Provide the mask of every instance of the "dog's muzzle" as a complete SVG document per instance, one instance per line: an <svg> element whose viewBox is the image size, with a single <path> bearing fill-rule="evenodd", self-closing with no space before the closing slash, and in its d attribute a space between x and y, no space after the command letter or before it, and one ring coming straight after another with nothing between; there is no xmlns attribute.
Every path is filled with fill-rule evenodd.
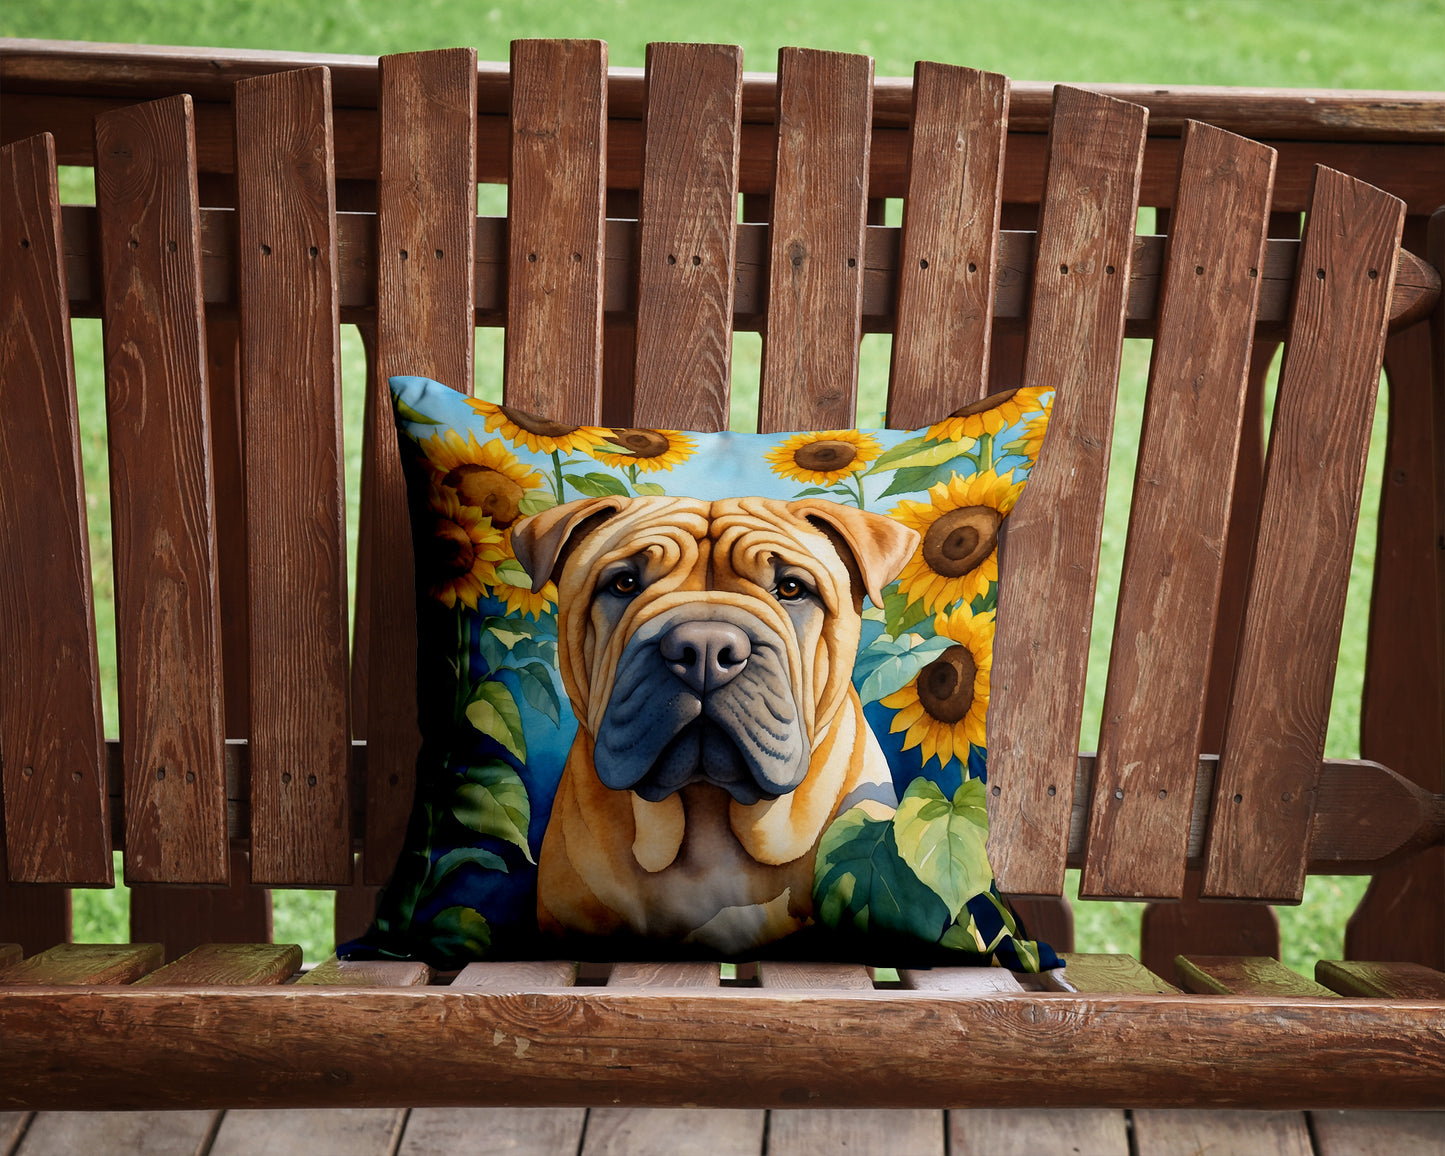
<svg viewBox="0 0 1445 1156"><path fill-rule="evenodd" d="M788 672L788 654L783 640L761 620L736 607L702 602L675 606L642 625L629 640L619 660L613 689L596 736L594 762L599 779L609 788L632 791L654 803L692 783L704 782L719 786L744 806L795 790L807 773L811 754Z"/></svg>

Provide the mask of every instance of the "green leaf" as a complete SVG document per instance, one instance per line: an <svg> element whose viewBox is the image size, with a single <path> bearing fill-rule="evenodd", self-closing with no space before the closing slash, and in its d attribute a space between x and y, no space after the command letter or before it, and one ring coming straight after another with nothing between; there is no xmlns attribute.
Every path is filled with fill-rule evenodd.
<svg viewBox="0 0 1445 1156"><path fill-rule="evenodd" d="M902 688L941 653L956 643L947 637L936 636L921 640L904 653L888 657L874 666L859 688L860 699L865 703L876 701ZM920 639L919 635L904 635L903 639Z"/></svg>
<svg viewBox="0 0 1445 1156"><path fill-rule="evenodd" d="M531 516L554 507L557 503L555 497L551 491L544 488L540 488L529 491L520 499L518 506L520 514L524 516Z"/></svg>
<svg viewBox="0 0 1445 1156"><path fill-rule="evenodd" d="M556 643L549 639L540 639L525 638L514 643L510 650L510 657L520 661L536 659L549 666L556 666Z"/></svg>
<svg viewBox="0 0 1445 1156"><path fill-rule="evenodd" d="M510 649L523 640L534 637L538 632L540 624L533 622L522 616L512 617L489 616L482 620L482 629L497 639L506 647Z"/></svg>
<svg viewBox="0 0 1445 1156"><path fill-rule="evenodd" d="M931 441L925 433L903 441L886 451L875 461L867 472L869 475L893 468L912 455L927 447L938 443Z"/></svg>
<svg viewBox="0 0 1445 1156"><path fill-rule="evenodd" d="M397 416L405 421L416 424L433 425L445 424L443 419L433 418L423 414L399 399L396 399L396 406Z"/></svg>
<svg viewBox="0 0 1445 1156"><path fill-rule="evenodd" d="M532 577L518 561L512 558L507 558L497 563L495 569L497 574L506 584L530 590L532 583Z"/></svg>
<svg viewBox="0 0 1445 1156"><path fill-rule="evenodd" d="M530 801L525 785L515 770L499 760L493 760L481 765L468 768L465 781L455 789L452 804L452 814L463 825L480 834L494 836L519 848L530 862L534 862L527 839L527 833L531 815Z"/></svg>
<svg viewBox="0 0 1445 1156"><path fill-rule="evenodd" d="M951 949L977 954L987 952L987 946L983 944L973 917L969 915L966 923L955 922L945 932L940 942L941 946Z"/></svg>
<svg viewBox="0 0 1445 1156"><path fill-rule="evenodd" d="M465 712L468 719L476 729L501 743L503 747L520 760L526 760L526 750L520 713L511 692L503 683L496 681L484 681L478 685Z"/></svg>
<svg viewBox="0 0 1445 1156"><path fill-rule="evenodd" d="M884 620L887 633L896 638L927 618L929 614L922 599L911 600L909 595L903 593L895 587L884 594Z"/></svg>
<svg viewBox="0 0 1445 1156"><path fill-rule="evenodd" d="M925 777L916 778L905 791L892 822L898 852L917 877L947 905L950 919L957 919L970 898L988 891L993 878L986 851L988 827L983 780L974 778L963 782L950 802L936 784Z"/></svg>
<svg viewBox="0 0 1445 1156"><path fill-rule="evenodd" d="M548 667L539 662L532 662L517 668L521 688L525 698L532 707L548 717L554 726L559 724L560 716L560 702L556 693Z"/></svg>
<svg viewBox="0 0 1445 1156"><path fill-rule="evenodd" d="M590 497L603 497L612 496L625 497L629 496L626 486L620 479L612 475L596 472L583 474L564 474L565 480L579 492Z"/></svg>
<svg viewBox="0 0 1445 1156"><path fill-rule="evenodd" d="M820 841L815 863L814 908L822 922L834 928L849 924L861 931L904 933L935 944L951 920L940 898L922 884L899 855L891 819L873 819L860 807L851 808L829 826Z"/></svg>
<svg viewBox="0 0 1445 1156"><path fill-rule="evenodd" d="M439 911L428 924L427 933L435 950L459 961L463 959L479 959L487 953L491 943L490 928L484 916L472 907L456 906Z"/></svg>
<svg viewBox="0 0 1445 1156"><path fill-rule="evenodd" d="M947 482L956 474L973 474L972 461L965 457L955 457L938 466L912 466L898 470L890 484L881 495L880 499L888 496L913 492L924 492L940 482Z"/></svg>
<svg viewBox="0 0 1445 1156"><path fill-rule="evenodd" d="M799 490L793 497L800 498L810 496L822 495L835 493L835 487L821 487L813 486Z"/></svg>
<svg viewBox="0 0 1445 1156"><path fill-rule="evenodd" d="M455 849L439 857L431 869L428 881L428 890L435 889L445 877L469 863L482 869L508 873L506 862L498 855L482 848L464 847Z"/></svg>
<svg viewBox="0 0 1445 1156"><path fill-rule="evenodd" d="M909 452L901 452L906 444L896 447L876 460L870 473L875 472L887 462L886 468L897 470L924 467L936 467L959 457L965 452L964 444L951 438L936 442L924 441Z"/></svg>
<svg viewBox="0 0 1445 1156"><path fill-rule="evenodd" d="M637 494L647 496L665 496L667 491L659 484L654 482L638 481L633 488Z"/></svg>

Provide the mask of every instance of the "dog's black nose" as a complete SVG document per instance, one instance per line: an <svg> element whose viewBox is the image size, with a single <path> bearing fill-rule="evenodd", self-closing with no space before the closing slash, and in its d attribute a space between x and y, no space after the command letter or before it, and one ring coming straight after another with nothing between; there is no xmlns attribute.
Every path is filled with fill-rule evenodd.
<svg viewBox="0 0 1445 1156"><path fill-rule="evenodd" d="M723 621L687 621L672 627L660 641L660 653L672 672L700 696L704 695L729 683L744 669L751 653L750 639L740 628Z"/></svg>

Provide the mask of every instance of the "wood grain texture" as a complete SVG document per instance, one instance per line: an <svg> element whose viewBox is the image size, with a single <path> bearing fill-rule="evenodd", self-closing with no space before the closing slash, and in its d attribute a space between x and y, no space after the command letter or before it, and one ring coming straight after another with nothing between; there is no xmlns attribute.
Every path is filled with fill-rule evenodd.
<svg viewBox="0 0 1445 1156"><path fill-rule="evenodd" d="M763 961L758 964L759 987L783 990L849 990L868 991L873 989L873 981L867 969L860 965L779 961Z"/></svg>
<svg viewBox="0 0 1445 1156"><path fill-rule="evenodd" d="M473 372L473 280L476 195L476 51L463 48L383 57L380 64L381 133L377 223L377 329L374 373L369 382L363 452L362 505L368 519L367 743L368 747L365 883L378 884L386 881L401 849L415 785L415 766L421 739L417 721L415 599L410 523L388 380L393 375L425 375L470 395Z"/></svg>
<svg viewBox="0 0 1445 1156"><path fill-rule="evenodd" d="M410 1110L397 1156L451 1156L477 1147L480 1137L491 1150L517 1156L570 1156L579 1151L587 1115L586 1109L510 1108L422 1108Z"/></svg>
<svg viewBox="0 0 1445 1156"><path fill-rule="evenodd" d="M265 1153L269 1156L315 1156L320 1153L335 1153L350 1156L392 1156L406 1121L406 1111L393 1108L273 1111L233 1110L226 1112L207 1156L250 1156L255 1153Z"/></svg>
<svg viewBox="0 0 1445 1156"><path fill-rule="evenodd" d="M828 430L854 427L863 280L873 64L867 56L787 48L779 51L776 181L772 194L766 331L764 336L758 419L759 433L793 429Z"/></svg>
<svg viewBox="0 0 1445 1156"><path fill-rule="evenodd" d="M1321 984L1341 994L1396 999L1418 999L1445 1000L1445 973L1418 964L1406 962L1321 961L1316 964L1315 977Z"/></svg>
<svg viewBox="0 0 1445 1156"><path fill-rule="evenodd" d="M249 857L241 847L231 846L231 884L226 887L179 886L164 884L137 884L130 887L130 939L134 942L162 942L165 946L167 959L173 960L205 943L262 943L271 941L273 928L271 891L249 884Z"/></svg>
<svg viewBox="0 0 1445 1156"><path fill-rule="evenodd" d="M55 946L0 971L0 985L9 986L128 984L163 964L162 944L74 944L68 943Z"/></svg>
<svg viewBox="0 0 1445 1156"><path fill-rule="evenodd" d="M1023 383L1057 389L1050 420L1050 448L1033 471L1028 490L1011 515L1003 554L989 730L990 768L990 854L1000 891L1023 894L1059 894L1062 889L1074 759L1078 738L1106 479L1147 114L1142 108L1061 85L1057 91L1050 141L1048 180L1039 222Z"/></svg>
<svg viewBox="0 0 1445 1156"><path fill-rule="evenodd" d="M728 426L737 213L737 183L743 50L734 46L650 44L647 50L647 108L639 215L636 299L637 325L632 423L640 427L716 431Z"/></svg>
<svg viewBox="0 0 1445 1156"><path fill-rule="evenodd" d="M714 963L659 963L643 962L635 963L619 962L613 966L606 986L617 988L707 988L720 986L719 966Z"/></svg>
<svg viewBox="0 0 1445 1156"><path fill-rule="evenodd" d="M1122 1110L1090 1109L980 1109L952 1110L948 1113L949 1151L953 1156L1038 1156L1042 1153L1077 1154L1081 1156L1131 1156L1126 1118Z"/></svg>
<svg viewBox="0 0 1445 1156"><path fill-rule="evenodd" d="M1023 990L1017 978L1008 969L991 967L941 967L929 969L901 969L899 974L904 988L910 990L976 995L1004 992L1018 992Z"/></svg>
<svg viewBox="0 0 1445 1156"><path fill-rule="evenodd" d="M34 953L71 938L71 894L68 888L51 884L24 884L7 882L0 858L0 939L19 944L25 952ZM3 831L0 831L0 854L3 854Z"/></svg>
<svg viewBox="0 0 1445 1156"><path fill-rule="evenodd" d="M26 1112L0 1112L0 1151L12 1156L14 1149L34 1118L34 1114Z"/></svg>
<svg viewBox="0 0 1445 1156"><path fill-rule="evenodd" d="M1186 873L1182 900L1147 904L1141 919L1141 960L1150 970L1163 975L1173 975L1175 958L1181 954L1222 953L1245 956L1279 956L1281 951L1279 919L1272 906L1256 903L1225 903L1201 900L1202 870L1192 864Z"/></svg>
<svg viewBox="0 0 1445 1156"><path fill-rule="evenodd" d="M3 773L5 840L10 876L14 881L111 885L113 878L106 796L99 679L70 332L53 144L45 135L13 143L0 150L0 184L7 208L0 216L0 246L7 274L0 281L0 506L0 658L0 665L24 682L25 694L8 693L0 699L0 748L4 753Z"/></svg>
<svg viewBox="0 0 1445 1156"><path fill-rule="evenodd" d="M1316 1110L1310 1113L1316 1156L1394 1156L1407 1151L1414 1156L1445 1156L1445 1112L1388 1112Z"/></svg>
<svg viewBox="0 0 1445 1156"><path fill-rule="evenodd" d="M1069 983L1071 990L1083 993L1166 993L1179 992L1179 988L1161 978L1131 956L1120 954L1086 953L1067 953L1061 957L1065 960L1064 977Z"/></svg>
<svg viewBox="0 0 1445 1156"><path fill-rule="evenodd" d="M806 1156L826 1152L888 1153L892 1156L945 1156L945 1119L942 1111L918 1109L842 1109L775 1110L769 1114L767 1152L772 1156Z"/></svg>
<svg viewBox="0 0 1445 1156"><path fill-rule="evenodd" d="M1175 959L1175 970L1184 990L1198 993L1325 996L1331 994L1329 990L1289 969L1273 957L1209 956L1181 956Z"/></svg>
<svg viewBox="0 0 1445 1156"><path fill-rule="evenodd" d="M508 192L508 275L504 394L506 405L565 423L595 424L600 417L605 159L607 143L606 46L602 41L518 40L511 49L511 144Z"/></svg>
<svg viewBox="0 0 1445 1156"><path fill-rule="evenodd" d="M585 1139L580 1149L581 1156L756 1156L763 1151L767 1112L741 1109L666 1108L636 1109L597 1107L587 1113Z"/></svg>
<svg viewBox="0 0 1445 1156"><path fill-rule="evenodd" d="M471 987L493 990L527 991L539 987L565 987L574 985L578 972L578 964L568 961L512 961L506 962L468 964L451 982L452 987Z"/></svg>
<svg viewBox="0 0 1445 1156"><path fill-rule="evenodd" d="M1181 155L1179 195L1173 210L1130 517L1097 754L1087 857L1079 891L1083 898L1179 898L1183 895L1188 824L1203 726L1211 641L1219 598L1234 471L1244 414L1260 270L1264 260L1274 161L1274 150L1201 124L1187 126Z"/></svg>
<svg viewBox="0 0 1445 1156"><path fill-rule="evenodd" d="M181 96L110 113L96 120L96 186L104 275L104 336L114 569L120 728L126 772L126 877L137 882L222 883L228 882L224 758L225 727L213 479L209 451L209 397L200 265L199 209L191 99Z"/></svg>
<svg viewBox="0 0 1445 1156"><path fill-rule="evenodd" d="M1201 1153L1228 1153L1232 1156L1313 1156L1305 1115L1301 1112L1232 1112L1193 1110L1144 1110L1132 1112L1136 1156L1197 1156Z"/></svg>
<svg viewBox="0 0 1445 1156"><path fill-rule="evenodd" d="M270 984L282 983L300 969L302 958L300 946L292 944L259 943L255 944L206 944L194 949L183 956L136 981L139 986L192 986Z"/></svg>
<svg viewBox="0 0 1445 1156"><path fill-rule="evenodd" d="M912 129L909 142L909 170L898 265L898 324L893 344L887 422L891 428L915 428L937 421L941 415L980 399L988 392L989 353L995 288L1004 155L1008 121L1009 79L1003 75L920 61L914 67Z"/></svg>
<svg viewBox="0 0 1445 1156"><path fill-rule="evenodd" d="M154 1111L98 1112L38 1112L26 1131L24 1139L14 1156L72 1156L77 1153L103 1153L113 1156L204 1156L221 1117L220 1111Z"/></svg>
<svg viewBox="0 0 1445 1156"><path fill-rule="evenodd" d="M19 961L24 953L20 944L14 943L0 943L0 967L8 966Z"/></svg>
<svg viewBox="0 0 1445 1156"><path fill-rule="evenodd" d="M1312 804L1323 746L1371 422L1385 338L1385 320L1404 214L1401 201L1353 179L1321 168L1303 243L1290 337L1280 379L1266 467L1259 531L1213 808L1203 895L1297 902L1302 896Z"/></svg>
<svg viewBox="0 0 1445 1156"><path fill-rule="evenodd" d="M351 880L347 607L336 279L336 248L329 77L314 69L243 81L236 90L237 212L244 398L251 648L251 712L252 879L265 883L347 883Z"/></svg>
<svg viewBox="0 0 1445 1156"><path fill-rule="evenodd" d="M386 987L399 988L424 986L432 982L432 969L424 963L409 961L342 961L333 955L307 972L296 981L298 985L344 987Z"/></svg>

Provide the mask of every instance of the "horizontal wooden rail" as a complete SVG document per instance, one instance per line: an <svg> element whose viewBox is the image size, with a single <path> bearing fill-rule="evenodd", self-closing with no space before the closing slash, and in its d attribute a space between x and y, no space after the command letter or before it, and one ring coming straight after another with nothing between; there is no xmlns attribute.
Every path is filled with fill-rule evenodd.
<svg viewBox="0 0 1445 1156"><path fill-rule="evenodd" d="M338 220L340 303L344 322L376 307L376 217L369 213L339 213ZM98 224L94 207L70 205L63 208L65 255L72 313L77 316L100 316ZM895 321L900 228L870 225L866 232L863 327L866 332L891 332ZM484 215L476 220L475 291L476 320L478 325L499 326L505 322L506 219ZM236 305L236 235L233 211L227 209L204 209L201 214L203 294L207 305ZM735 306L735 328L755 331L762 327L767 281L767 224L739 224L737 242ZM1166 238L1157 234L1136 236L1126 318L1129 337L1153 337ZM995 318L1020 321L1026 313L1036 234L1005 230L1000 237ZM635 313L636 221L616 219L607 221L604 310L613 316ZM1258 320L1261 330L1280 329L1286 320L1300 242L1292 239L1269 240L1262 276ZM1392 304L1392 328L1413 322L1429 314L1442 289L1439 272L1407 251L1401 257Z"/></svg>

